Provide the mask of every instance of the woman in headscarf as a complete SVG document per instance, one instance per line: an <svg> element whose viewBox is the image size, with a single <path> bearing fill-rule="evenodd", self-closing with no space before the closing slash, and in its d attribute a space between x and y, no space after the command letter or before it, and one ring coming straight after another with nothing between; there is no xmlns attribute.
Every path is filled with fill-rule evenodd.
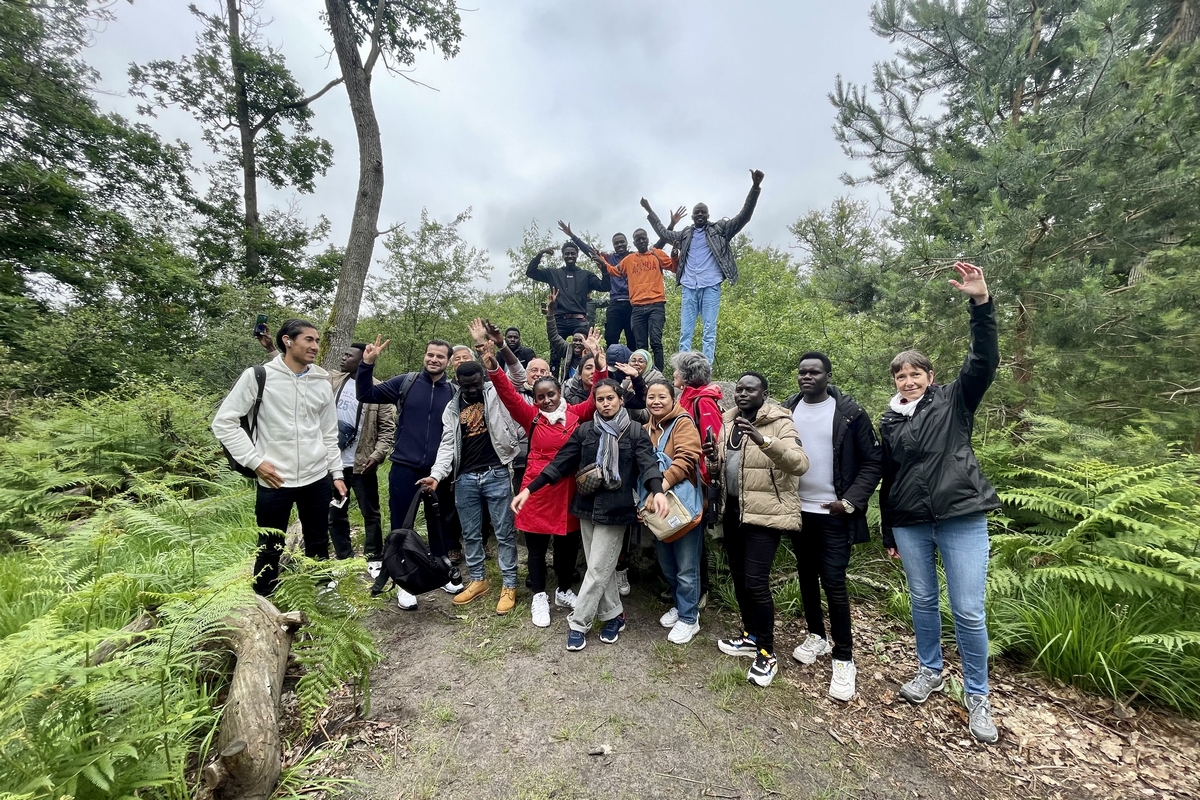
<svg viewBox="0 0 1200 800"><path fill-rule="evenodd" d="M630 419L622 404L623 391L613 379L597 382L593 396L596 410L594 420L580 424L552 461L513 499L513 510L519 514L541 494L560 484L574 484L577 471L584 484L575 488L569 511L579 518L587 571L570 617L567 650L582 650L586 645L586 634L597 617L602 624L600 641L614 644L627 624L614 573L625 529L637 516L635 493L640 484L648 493L647 506L662 517L669 513L666 499L662 492L662 475L649 435L640 424Z"/></svg>

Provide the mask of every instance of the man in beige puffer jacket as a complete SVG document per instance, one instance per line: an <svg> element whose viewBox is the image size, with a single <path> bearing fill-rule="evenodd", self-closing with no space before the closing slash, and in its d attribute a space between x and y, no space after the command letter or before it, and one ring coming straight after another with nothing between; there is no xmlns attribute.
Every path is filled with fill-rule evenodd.
<svg viewBox="0 0 1200 800"><path fill-rule="evenodd" d="M768 380L757 373L744 373L734 390L735 408L725 412L720 436L716 442L704 444L710 462L709 473L722 484L724 540L743 623L742 635L717 642L721 651L729 655L754 657L747 679L758 686L768 687L777 671L773 634L774 606L769 582L771 569L782 535L800 529L800 508L797 490L798 477L808 469L808 461L788 410L767 399Z"/></svg>

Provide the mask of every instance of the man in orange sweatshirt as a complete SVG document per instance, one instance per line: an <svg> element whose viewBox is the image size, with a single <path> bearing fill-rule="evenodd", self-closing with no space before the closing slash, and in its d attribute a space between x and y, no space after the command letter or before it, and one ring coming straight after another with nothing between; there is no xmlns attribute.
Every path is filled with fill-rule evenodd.
<svg viewBox="0 0 1200 800"><path fill-rule="evenodd" d="M632 313L632 327L637 346L652 350L655 368L663 370L663 356L662 335L665 322L665 287L663 277L663 270L676 271L675 261L663 249L651 248L647 230L639 228L633 232L633 241L636 251L628 254L615 265L610 265L602 254L594 255L592 259L612 276L627 280Z"/></svg>

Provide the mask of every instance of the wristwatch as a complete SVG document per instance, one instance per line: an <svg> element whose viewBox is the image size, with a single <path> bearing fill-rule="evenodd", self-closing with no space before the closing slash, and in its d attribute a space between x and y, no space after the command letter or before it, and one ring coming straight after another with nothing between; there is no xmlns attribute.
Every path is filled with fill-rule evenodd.
<svg viewBox="0 0 1200 800"><path fill-rule="evenodd" d="M759 445L760 449L767 449L772 443L774 439L770 436L763 436L763 442Z"/></svg>
<svg viewBox="0 0 1200 800"><path fill-rule="evenodd" d="M848 513L852 513L855 511L855 507L848 501L844 499L840 500L847 514Z"/></svg>

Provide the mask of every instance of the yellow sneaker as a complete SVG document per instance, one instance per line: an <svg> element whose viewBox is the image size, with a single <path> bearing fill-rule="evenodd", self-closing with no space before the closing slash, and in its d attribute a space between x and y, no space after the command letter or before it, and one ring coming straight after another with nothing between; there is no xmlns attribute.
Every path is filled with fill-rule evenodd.
<svg viewBox="0 0 1200 800"><path fill-rule="evenodd" d="M473 581L468 584L464 590L454 596L453 601L454 605L464 605L471 602L478 597L488 592L489 586L487 580Z"/></svg>
<svg viewBox="0 0 1200 800"><path fill-rule="evenodd" d="M515 607L516 599L516 588L503 587L500 594L500 598L496 607L496 614L501 615L508 614Z"/></svg>

